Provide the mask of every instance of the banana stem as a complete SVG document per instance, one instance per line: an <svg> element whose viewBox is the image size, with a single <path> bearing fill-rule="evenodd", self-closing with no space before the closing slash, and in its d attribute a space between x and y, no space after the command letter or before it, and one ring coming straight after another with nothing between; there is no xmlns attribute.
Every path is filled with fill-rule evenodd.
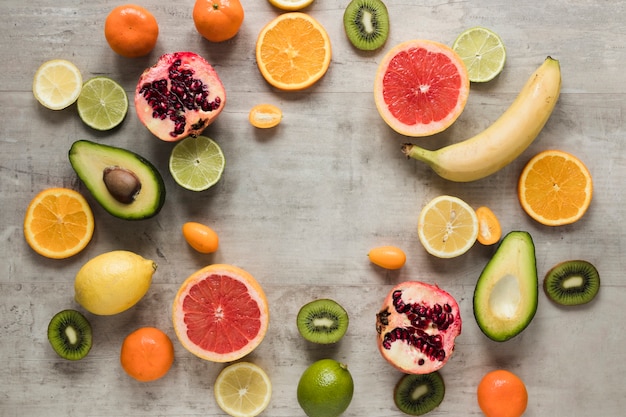
<svg viewBox="0 0 626 417"><path fill-rule="evenodd" d="M401 148L402 151L407 157L426 162L429 162L432 158L431 154L434 152L423 148L422 148L410 143L404 143Z"/></svg>

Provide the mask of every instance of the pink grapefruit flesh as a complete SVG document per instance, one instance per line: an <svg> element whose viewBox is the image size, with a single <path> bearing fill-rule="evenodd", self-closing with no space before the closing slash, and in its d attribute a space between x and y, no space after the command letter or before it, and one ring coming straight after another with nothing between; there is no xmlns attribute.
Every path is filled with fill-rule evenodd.
<svg viewBox="0 0 626 417"><path fill-rule="evenodd" d="M386 54L379 65L375 80L374 93L376 107L384 121L395 131L406 136L416 137L433 135L446 129L460 116L468 99L470 83L466 67L456 52L446 45L431 40L410 40L395 46Z"/></svg>

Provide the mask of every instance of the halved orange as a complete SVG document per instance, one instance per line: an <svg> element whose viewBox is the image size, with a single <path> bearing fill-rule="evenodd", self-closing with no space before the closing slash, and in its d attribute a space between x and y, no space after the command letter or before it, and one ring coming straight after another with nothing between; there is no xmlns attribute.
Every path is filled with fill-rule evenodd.
<svg viewBox="0 0 626 417"><path fill-rule="evenodd" d="M28 206L26 211L23 228L26 241L36 252L48 258L59 259L67 258L83 250L92 238L94 229L94 219L92 211L88 203L80 193L71 189L63 188L50 188L42 191L34 197Z"/></svg>
<svg viewBox="0 0 626 417"><path fill-rule="evenodd" d="M225 264L212 264L197 271L187 278L181 286L173 303L173 323L175 332L182 345L193 354L203 359L215 362L229 362L237 360L253 351L262 341L267 331L269 322L269 310L266 297L260 285L250 273L236 266Z"/></svg>
<svg viewBox="0 0 626 417"><path fill-rule="evenodd" d="M268 83L281 90L302 90L316 83L326 73L331 61L331 46L330 39L325 29L319 22L309 15L301 12L290 12L281 14L270 22L261 30L256 43L256 59L259 70Z"/></svg>
<svg viewBox="0 0 626 417"><path fill-rule="evenodd" d="M539 223L550 226L556 226L574 223L582 217L589 207L592 199L593 187L591 174L582 161L570 153L558 150L546 150L534 156L523 169L518 182L518 196L521 206L528 215Z"/></svg>
<svg viewBox="0 0 626 417"><path fill-rule="evenodd" d="M384 121L397 132L406 136L415 137L432 135L448 128L460 115L464 109L469 95L470 82L467 70L461 57L448 46L434 41L417 39L400 43L387 52L378 67L374 85L374 96L376 107Z"/></svg>

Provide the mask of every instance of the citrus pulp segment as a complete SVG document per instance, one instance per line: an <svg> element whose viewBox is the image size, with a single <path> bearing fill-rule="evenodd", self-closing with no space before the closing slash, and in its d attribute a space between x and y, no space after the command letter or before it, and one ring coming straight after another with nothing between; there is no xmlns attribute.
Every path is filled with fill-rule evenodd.
<svg viewBox="0 0 626 417"><path fill-rule="evenodd" d="M36 72L33 81L33 93L36 99L44 106L53 110L61 110L73 104L77 99L81 91L82 85L82 77L80 71L72 62L62 59L55 59L43 63Z"/></svg>
<svg viewBox="0 0 626 417"><path fill-rule="evenodd" d="M525 166L520 176L518 184L518 196L521 206L528 215L539 223L550 226L557 226L569 224L576 222L586 213L592 200L593 188L592 178L590 172L581 160L572 154L558 150L545 150L534 156Z"/></svg>
<svg viewBox="0 0 626 417"><path fill-rule="evenodd" d="M282 10L293 11L299 10L304 8L312 4L314 0L269 0L270 4Z"/></svg>
<svg viewBox="0 0 626 417"><path fill-rule="evenodd" d="M26 241L34 251L48 258L59 259L67 258L83 250L92 238L94 229L94 219L92 211L88 203L82 195L76 191L64 188L50 188L42 191L33 198L27 208L24 221L23 230Z"/></svg>
<svg viewBox="0 0 626 417"><path fill-rule="evenodd" d="M79 116L83 122L94 129L103 131L112 129L120 124L124 119L127 113L129 104L128 98L123 88L115 81L107 77L99 76L90 79L84 83L80 94L77 100L77 108Z"/></svg>
<svg viewBox="0 0 626 417"><path fill-rule="evenodd" d="M331 61L331 43L327 32L319 22L307 14L299 12L290 12L281 14L265 26L258 35L256 46L256 58L258 67L262 75L269 84L281 90L302 90L314 84L326 73Z"/></svg>
<svg viewBox="0 0 626 417"><path fill-rule="evenodd" d="M464 109L469 95L469 79L466 67L461 58L449 47L440 43L428 40L410 40L395 46L385 55L378 67L374 85L374 96L377 109L385 122L393 129L400 134L413 137L433 135L446 129L458 118Z"/></svg>
<svg viewBox="0 0 626 417"><path fill-rule="evenodd" d="M472 207L458 197L443 195L435 198L425 205L420 213L418 221L418 235L420 241L429 254L442 258L450 258L462 255L470 249L478 238L478 222L476 214Z"/></svg>
<svg viewBox="0 0 626 417"><path fill-rule="evenodd" d="M176 183L189 190L196 191L202 191L208 189L219 181L224 170L225 164L225 158L221 149L218 144L208 137L202 136L192 137L190 136L177 143L172 150L169 161L169 169L172 176Z"/></svg>
<svg viewBox="0 0 626 417"><path fill-rule="evenodd" d="M218 405L225 412L234 417L253 417L258 415L266 409L271 399L272 391L272 387L270 379L264 370L255 364L248 362L238 362L224 368L219 374L214 384L214 394Z"/></svg>
<svg viewBox="0 0 626 417"><path fill-rule="evenodd" d="M182 345L192 353L200 358L216 362L230 362L241 358L254 350L262 341L267 331L269 320L269 308L263 289L251 274L244 270L235 266L224 264L213 264L199 270L188 277L180 287L173 304L173 322L175 331Z"/></svg>
<svg viewBox="0 0 626 417"><path fill-rule="evenodd" d="M503 69L506 59L506 50L500 37L494 32L488 29L480 27L473 27L460 34L454 42L452 47L454 51L458 53L466 65L471 82L486 82L491 80L497 76Z"/></svg>

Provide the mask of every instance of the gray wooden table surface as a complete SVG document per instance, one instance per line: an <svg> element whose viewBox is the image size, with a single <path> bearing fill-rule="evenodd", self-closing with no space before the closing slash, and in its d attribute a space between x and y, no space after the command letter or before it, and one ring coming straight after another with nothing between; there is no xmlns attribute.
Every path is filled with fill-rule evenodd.
<svg viewBox="0 0 626 417"><path fill-rule="evenodd" d="M161 37L150 56L131 60L114 55L104 40L103 23L108 12L121 2L73 0L41 1L3 0L0 6L0 208L0 416L223 416L213 399L212 384L223 365L203 361L190 354L176 341L170 318L172 300L181 282L192 272L210 263L231 263L247 269L263 284L270 303L270 329L262 345L246 359L261 365L272 378L274 393L266 417L303 417L294 392L300 374L315 360L328 356L347 363L355 379L355 394L346 416L403 416L392 401L392 388L401 375L382 359L375 346L375 315L391 285L408 279L436 283L458 298L464 322L454 355L442 371L447 397L432 416L479 416L475 390L482 375L497 367L517 373L527 384L530 399L526 416L621 416L626 406L625 322L624 210L626 63L626 1L565 0L550 2L387 0L392 30L383 50L362 54L351 47L342 29L342 14L348 0L317 0L306 10L326 27L332 40L333 58L328 74L315 86L299 93L276 92L262 78L255 64L254 45L260 29L280 12L264 0L243 0L246 13L242 31L231 41L213 45L196 34L191 18L192 0L177 2L141 1L159 20ZM420 37L451 44L460 32L477 24L499 32L507 47L508 59L502 75L485 85L473 85L465 111L449 130L418 142L432 149L464 139L484 129L506 109L530 74L549 55L560 60L563 76L562 96L544 131L523 155L499 173L475 183L457 184L440 179L426 165L404 158L399 148L406 139L390 130L375 110L371 85L383 52L402 41ZM30 91L34 72L41 63L52 58L68 58L79 67L85 79L101 74L119 80L131 97L140 72L163 52L194 50L213 63L227 89L228 103L220 118L204 132L220 144L228 161L221 183L201 194L182 190L171 178L166 165L172 145L155 139L137 120L132 106L121 128L100 134L81 124L74 106L57 113L40 107ZM573 309L557 308L541 292L536 318L521 335L505 343L490 342L480 331L472 315L472 296L477 277L495 249L477 244L467 254L449 261L428 256L416 238L417 213L430 198L440 194L458 195L473 206L488 205L499 215L504 231L527 230L535 240L540 280L551 266L567 259L585 259L597 265L602 278L601 292L593 304ZM160 264L147 296L133 309L111 318L88 315L94 329L94 346L88 357L77 363L60 360L47 344L46 329L51 316L64 308L81 308L73 300L74 273L91 257L115 249L132 250ZM91 198L70 167L67 156L70 145L81 138L131 149L152 161L165 177L168 198L160 215L148 221L130 222L111 217ZM593 174L595 191L590 211L577 224L555 228L539 225L524 214L516 197L516 181L525 162L534 154L552 147L578 154ZM43 188L61 186L82 191L92 205L97 223L94 238L85 251L67 260L48 260L32 252L23 239L22 224L27 203ZM122 338L140 326L158 326L174 339L176 357L172 370L154 383L136 383L118 365ZM346 338L335 347L316 347L301 340L294 322L299 306L318 297L332 297L345 306L352 318ZM189 220L204 222L220 233L221 247L214 255L197 255L186 245L179 228ZM370 264L366 255L370 248L385 244L401 246L409 256L401 271L387 272ZM257 131L246 122L249 108L264 101L281 106L285 117L278 129Z"/></svg>

